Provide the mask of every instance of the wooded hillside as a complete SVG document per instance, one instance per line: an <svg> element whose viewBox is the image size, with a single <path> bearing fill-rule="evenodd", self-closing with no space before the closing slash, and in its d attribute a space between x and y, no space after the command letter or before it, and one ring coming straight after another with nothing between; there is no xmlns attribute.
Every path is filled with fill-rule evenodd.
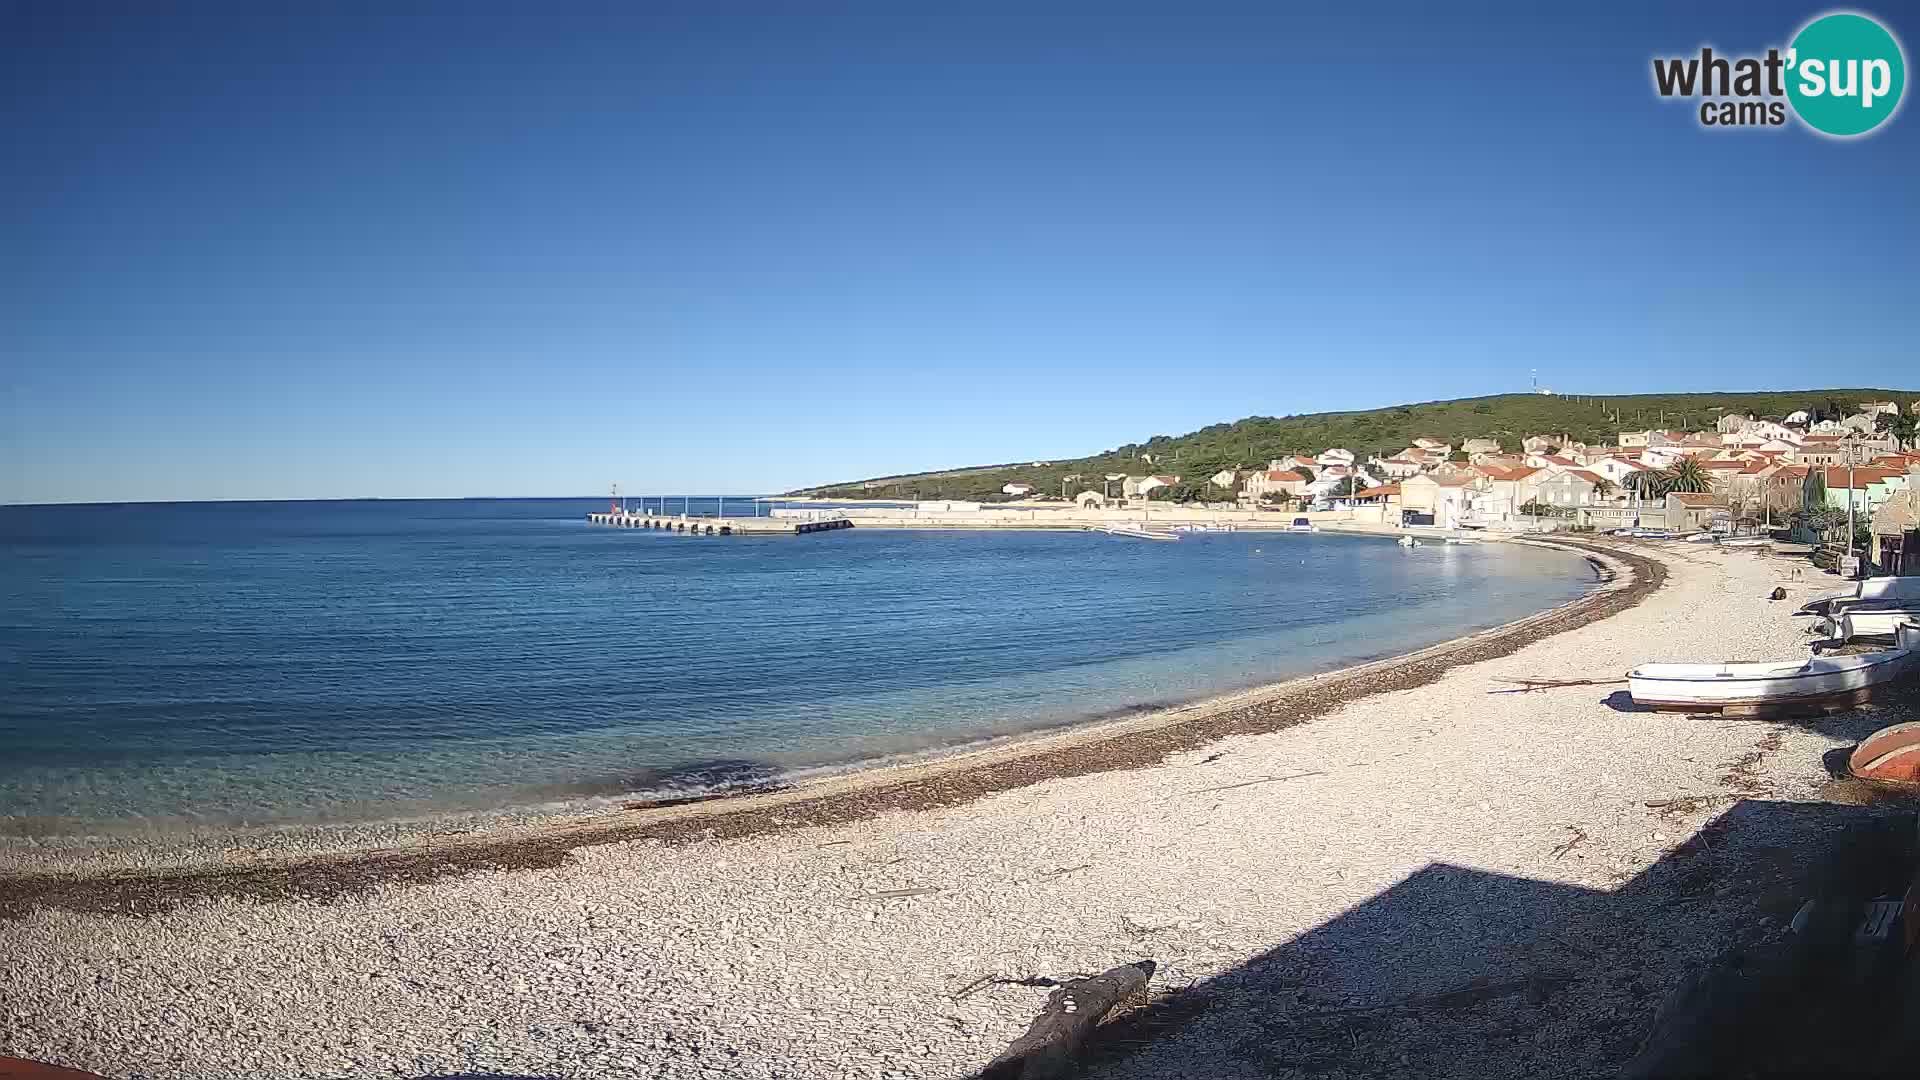
<svg viewBox="0 0 1920 1080"><path fill-rule="evenodd" d="M1040 495L1100 488L1107 473L1176 473L1195 486L1222 469L1263 467L1271 458L1341 446L1354 451L1361 459L1402 449L1415 437L1429 436L1455 443L1474 437L1498 438L1511 451L1528 434L1563 434L1577 441L1613 443L1619 431L1661 427L1686 430L1711 429L1721 415L1731 412L1778 419L1799 410L1837 418L1855 410L1861 401L1894 400L1907 409L1920 395L1920 390L1820 389L1797 391L1588 396L1513 394L1430 402L1363 411L1250 417L1177 436L1160 435L1076 459L965 468L832 484L806 490L824 497L987 500L1004 498L1000 488L1011 481L1032 484ZM1062 482L1077 473L1081 480Z"/></svg>

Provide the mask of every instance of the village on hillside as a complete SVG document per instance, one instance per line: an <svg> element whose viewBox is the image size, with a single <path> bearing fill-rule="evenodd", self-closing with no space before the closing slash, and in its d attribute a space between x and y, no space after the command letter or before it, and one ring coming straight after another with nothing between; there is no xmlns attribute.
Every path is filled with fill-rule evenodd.
<svg viewBox="0 0 1920 1080"><path fill-rule="evenodd" d="M1552 432L1526 436L1513 446L1491 437L1452 441L1418 437L1399 452L1358 461L1353 451L1339 447L1271 460L1265 468L1224 470L1190 483L1177 474L1107 475L1073 499L1083 509L1124 507L1174 500L1284 511L1366 510L1383 525L1502 531L1604 530L1621 528L1783 530L1800 542L1853 544L1863 557L1884 568L1920 558L1920 454L1912 451L1920 404L1878 400L1843 418L1816 419L1804 410L1774 419L1728 413L1710 431L1622 430L1614 445L1590 445ZM1016 499L1047 497L1025 484L1009 483L1002 493Z"/></svg>

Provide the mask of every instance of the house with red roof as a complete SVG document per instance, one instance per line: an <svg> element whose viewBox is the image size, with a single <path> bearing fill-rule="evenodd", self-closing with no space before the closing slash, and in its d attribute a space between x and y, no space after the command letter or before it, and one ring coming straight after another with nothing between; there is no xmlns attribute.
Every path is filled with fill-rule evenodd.
<svg viewBox="0 0 1920 1080"><path fill-rule="evenodd" d="M1757 455L1735 462L1739 467L1734 470L1725 470L1714 473L1716 487L1734 498L1747 502L1759 502L1763 493L1763 479L1770 471L1780 467L1772 457Z"/></svg>
<svg viewBox="0 0 1920 1080"><path fill-rule="evenodd" d="M1802 508L1804 504L1806 479L1811 467L1789 462L1775 461L1766 464L1753 475L1756 488L1753 498L1764 516L1776 520Z"/></svg>
<svg viewBox="0 0 1920 1080"><path fill-rule="evenodd" d="M1549 454L1538 451L1527 453L1523 460L1527 466L1537 468L1557 467L1566 468L1574 468L1582 464L1571 457L1564 454Z"/></svg>
<svg viewBox="0 0 1920 1080"><path fill-rule="evenodd" d="M1391 479L1398 479L1417 474L1425 470L1427 466L1421 462L1402 455L1396 455L1385 459L1377 457L1371 458L1368 463L1368 469Z"/></svg>
<svg viewBox="0 0 1920 1080"><path fill-rule="evenodd" d="M1854 460L1863 461L1884 454L1899 453L1899 446L1891 434L1869 435L1850 435L1809 436L1796 453L1797 460L1810 465L1831 465L1844 464L1850 455L1858 455Z"/></svg>
<svg viewBox="0 0 1920 1080"><path fill-rule="evenodd" d="M1715 478L1717 487L1719 481L1726 477L1741 472L1747 462L1741 460L1713 458L1711 459L1695 459L1695 463L1711 477Z"/></svg>
<svg viewBox="0 0 1920 1080"><path fill-rule="evenodd" d="M1812 477L1820 476L1824 489L1824 505L1835 510L1853 508L1856 514L1868 512L1911 485L1915 477L1907 471L1866 466L1845 467L1829 465L1810 467L1808 482L1808 505L1814 505L1811 491Z"/></svg>
<svg viewBox="0 0 1920 1080"><path fill-rule="evenodd" d="M1244 496L1251 501L1260 501L1270 494L1287 494L1297 499L1302 497L1309 482L1306 476L1288 469L1271 469L1263 471L1255 471L1246 478L1242 490Z"/></svg>
<svg viewBox="0 0 1920 1080"><path fill-rule="evenodd" d="M1846 454L1842 436L1830 434L1820 435L1807 435L1792 456L1796 461L1812 466L1824 466L1840 463Z"/></svg>
<svg viewBox="0 0 1920 1080"><path fill-rule="evenodd" d="M1360 489L1344 501L1352 505L1377 505L1385 508L1386 516L1383 520L1392 521L1397 520L1397 510L1400 504L1401 488L1399 484L1388 484Z"/></svg>
<svg viewBox="0 0 1920 1080"><path fill-rule="evenodd" d="M1615 455L1600 458L1589 463L1588 469L1609 480L1619 487L1626 488L1629 477L1635 474L1653 471L1650 466L1630 458Z"/></svg>
<svg viewBox="0 0 1920 1080"><path fill-rule="evenodd" d="M1481 522L1498 522L1519 520L1520 508L1537 498L1540 480L1546 476L1544 469L1524 465L1510 468L1483 465L1475 467L1481 478L1479 492L1473 501L1473 516Z"/></svg>
<svg viewBox="0 0 1920 1080"><path fill-rule="evenodd" d="M1176 486L1180 481L1180 475L1150 475L1148 476L1127 476L1122 483L1122 493L1127 498L1144 498L1157 489Z"/></svg>
<svg viewBox="0 0 1920 1080"><path fill-rule="evenodd" d="M1535 497L1538 502L1557 508L1574 508L1594 505L1605 500L1595 491L1595 485L1603 478L1598 474L1587 470L1559 467L1553 467L1540 471L1536 478Z"/></svg>
<svg viewBox="0 0 1920 1080"><path fill-rule="evenodd" d="M1472 460L1474 464L1489 466L1505 469L1512 469L1526 466L1525 454L1503 453L1497 454L1481 455Z"/></svg>
<svg viewBox="0 0 1920 1080"><path fill-rule="evenodd" d="M1424 473L1402 480L1400 497L1402 513L1429 517L1428 523L1444 528L1455 528L1468 518L1481 485L1486 483L1485 478L1461 470L1443 473Z"/></svg>
<svg viewBox="0 0 1920 1080"><path fill-rule="evenodd" d="M1801 437L1800 432L1783 424L1772 421L1750 421L1738 430L1730 433L1722 431L1721 442L1728 444L1736 444L1772 441L1797 442Z"/></svg>
<svg viewBox="0 0 1920 1080"><path fill-rule="evenodd" d="M1314 469L1318 467L1315 458L1303 455L1288 455L1290 456L1269 460L1269 470L1288 470L1301 468Z"/></svg>
<svg viewBox="0 0 1920 1080"><path fill-rule="evenodd" d="M1725 496L1714 492L1692 493L1670 492L1665 497L1667 527L1675 529L1705 528L1717 519L1731 519L1731 510Z"/></svg>

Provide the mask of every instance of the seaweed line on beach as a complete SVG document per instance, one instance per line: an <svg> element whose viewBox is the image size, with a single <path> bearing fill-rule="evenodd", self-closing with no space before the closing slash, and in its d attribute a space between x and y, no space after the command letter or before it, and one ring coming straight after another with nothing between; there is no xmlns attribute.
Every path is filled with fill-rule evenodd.
<svg viewBox="0 0 1920 1080"><path fill-rule="evenodd" d="M1503 656L1546 637L1592 623L1637 605L1666 582L1662 562L1621 545L1555 540L1550 544L1587 555L1602 579L1602 587L1559 608L1396 658L1286 682L1221 708L1157 726L1130 728L1056 746L1037 740L1031 750L954 766L904 780L874 782L841 790L704 803L685 813L634 820L617 816L426 841L405 847L297 856L273 863L78 874L26 873L0 875L0 920L15 919L42 908L125 915L155 915L198 900L228 896L266 901L296 898L321 901L356 895L385 884L421 884L477 871L557 868L574 849L641 840L679 844L741 838L788 829L841 825L893 812L951 807L1052 779L1159 765L1169 756L1234 736L1270 733L1310 721L1361 698L1428 685L1455 667Z"/></svg>

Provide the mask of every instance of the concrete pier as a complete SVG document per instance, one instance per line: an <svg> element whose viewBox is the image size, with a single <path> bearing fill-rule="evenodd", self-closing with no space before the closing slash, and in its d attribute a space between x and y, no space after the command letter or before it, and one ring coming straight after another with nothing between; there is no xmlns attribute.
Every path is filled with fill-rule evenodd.
<svg viewBox="0 0 1920 1080"><path fill-rule="evenodd" d="M693 535L720 536L743 535L793 535L850 529L855 523L843 514L821 514L802 517L707 517L626 512L596 512L587 514L588 523L619 528L639 528Z"/></svg>

